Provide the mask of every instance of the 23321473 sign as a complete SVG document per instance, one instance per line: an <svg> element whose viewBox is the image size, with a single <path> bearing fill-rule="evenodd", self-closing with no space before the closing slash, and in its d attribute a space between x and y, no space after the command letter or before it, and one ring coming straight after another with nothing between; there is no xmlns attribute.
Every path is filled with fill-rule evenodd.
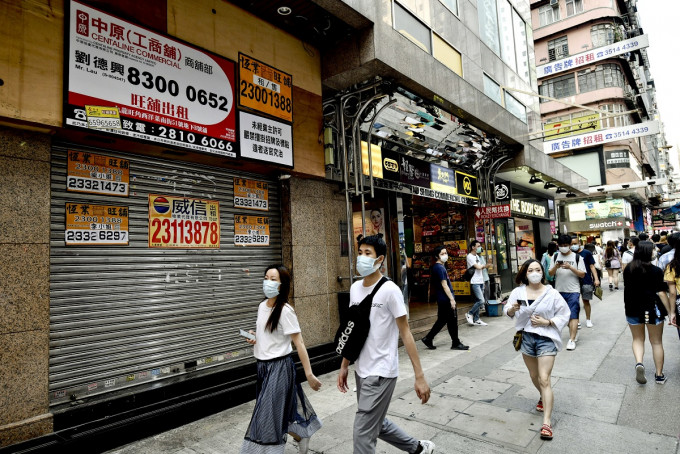
<svg viewBox="0 0 680 454"><path fill-rule="evenodd" d="M68 155L66 187L68 192L79 192L120 196L129 196L129 160L99 155L87 152L69 150Z"/></svg>
<svg viewBox="0 0 680 454"><path fill-rule="evenodd" d="M234 178L234 207L255 210L268 211L268 183L259 181L240 178Z"/></svg>
<svg viewBox="0 0 680 454"><path fill-rule="evenodd" d="M89 246L100 245L129 245L128 221L129 211L127 206L115 206L95 205L83 203L66 203L65 210L66 225L65 234L65 242L67 246L85 245Z"/></svg>
<svg viewBox="0 0 680 454"><path fill-rule="evenodd" d="M219 201L189 198L149 194L149 231L148 243L150 248L197 248L218 249L220 244Z"/></svg>
<svg viewBox="0 0 680 454"><path fill-rule="evenodd" d="M265 217L236 215L234 217L234 244L242 246L268 246L270 241L269 219Z"/></svg>

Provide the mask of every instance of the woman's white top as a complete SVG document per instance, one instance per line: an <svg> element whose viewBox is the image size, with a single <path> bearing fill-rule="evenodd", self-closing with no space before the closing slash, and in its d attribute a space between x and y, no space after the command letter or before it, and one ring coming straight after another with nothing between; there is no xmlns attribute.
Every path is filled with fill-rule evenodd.
<svg viewBox="0 0 680 454"><path fill-rule="evenodd" d="M564 327L568 324L570 316L570 310L566 302L559 292L547 284L544 293L540 296L529 306L521 305L519 310L515 312L513 318L517 330L522 330L550 338L555 344L559 352L562 348L561 333ZM527 292L527 285L521 285L512 291L503 311L507 315L513 304L519 300L524 300L528 305ZM532 326L530 318L533 313L553 322L550 326Z"/></svg>
<svg viewBox="0 0 680 454"><path fill-rule="evenodd" d="M254 355L257 360L268 360L288 355L292 352L291 339L291 334L300 333L301 331L294 309L288 303L283 307L277 328L274 332L270 332L265 327L273 308L267 307L267 300L263 300L258 307L258 314L256 324L256 336L257 340L254 346Z"/></svg>

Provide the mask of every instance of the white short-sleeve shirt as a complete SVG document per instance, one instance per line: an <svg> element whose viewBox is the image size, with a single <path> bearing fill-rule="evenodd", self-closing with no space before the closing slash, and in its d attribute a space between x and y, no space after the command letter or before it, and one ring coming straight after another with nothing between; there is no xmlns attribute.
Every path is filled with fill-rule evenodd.
<svg viewBox="0 0 680 454"><path fill-rule="evenodd" d="M475 269L475 272L470 282L472 284L484 284L484 278L482 269ZM478 256L474 254L469 253L466 260L468 269L475 264L481 264Z"/></svg>
<svg viewBox="0 0 680 454"><path fill-rule="evenodd" d="M631 248L626 251L622 254L621 253L621 258L622 264L628 264L632 262L634 255L635 248Z"/></svg>
<svg viewBox="0 0 680 454"><path fill-rule="evenodd" d="M273 333L265 328L266 324L273 309L267 306L267 300L261 302L258 308L258 314L256 324L256 335L257 341L254 347L254 355L257 360L268 360L288 355L292 352L291 339L291 334L300 333L301 331L294 309L288 303L283 307L277 328Z"/></svg>
<svg viewBox="0 0 680 454"><path fill-rule="evenodd" d="M407 314L401 289L393 282L389 281L382 285L374 297L369 319L371 324L370 330L363 348L355 364L355 371L362 379L371 376L378 376L388 378L394 378L398 376L398 348L399 330L396 323L396 319ZM360 304L373 290L377 283L369 287L365 287L362 281L356 281L350 289L350 306Z"/></svg>

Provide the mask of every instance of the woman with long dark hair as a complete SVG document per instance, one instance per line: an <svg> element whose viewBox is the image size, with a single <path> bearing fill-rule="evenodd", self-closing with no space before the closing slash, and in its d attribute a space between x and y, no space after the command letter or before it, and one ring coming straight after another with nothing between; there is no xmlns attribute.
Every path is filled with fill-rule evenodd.
<svg viewBox="0 0 680 454"><path fill-rule="evenodd" d="M620 253L616 247L614 241L609 240L607 243L605 251L605 267L607 270L609 279L609 291L618 290L619 282L619 271L621 267Z"/></svg>
<svg viewBox="0 0 680 454"><path fill-rule="evenodd" d="M543 424L540 433L541 439L553 439L553 431L551 420L554 399L551 384L551 374L557 353L562 347L561 332L569 321L571 314L570 309L560 292L545 283L545 271L540 262L534 259L528 259L521 267L515 280L519 286L512 291L503 311L515 321L515 329L523 331L520 349L532 381L541 395L535 409L544 413Z"/></svg>
<svg viewBox="0 0 680 454"><path fill-rule="evenodd" d="M671 305L670 322L669 324L676 327L680 337L680 328L678 325L678 320L680 317L680 301L678 298L678 289L680 285L680 242L673 239L674 247L673 257L665 268L664 279L669 288L669 304Z"/></svg>
<svg viewBox="0 0 680 454"><path fill-rule="evenodd" d="M626 267L623 272L625 284L624 295L625 313L633 338L632 347L636 363L635 367L637 383L646 384L645 369L643 364L645 333L645 326L652 347L655 370L655 380L657 384L665 384L666 378L663 372L664 358L664 353L662 341L664 319L671 312L668 299L665 292L666 288L663 271L651 263L654 246L651 241L641 241L635 248L633 259Z"/></svg>
<svg viewBox="0 0 680 454"><path fill-rule="evenodd" d="M291 280L289 271L283 265L273 265L266 269L263 284L263 292L267 298L259 304L256 326L255 340L248 339L247 342L254 346L254 355L257 360L257 382L255 407L241 450L241 454L283 454L288 432L298 443L299 453L308 453L309 439L322 425L302 390L300 385L296 383L296 370L292 355L291 340L295 346L309 384L313 390L318 391L322 383L314 376L295 311L288 301Z"/></svg>

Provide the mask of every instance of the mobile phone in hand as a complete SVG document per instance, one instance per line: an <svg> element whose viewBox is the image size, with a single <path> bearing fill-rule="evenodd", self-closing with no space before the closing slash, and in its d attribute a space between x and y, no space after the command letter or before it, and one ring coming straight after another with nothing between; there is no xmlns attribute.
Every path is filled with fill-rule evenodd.
<svg viewBox="0 0 680 454"><path fill-rule="evenodd" d="M242 329L239 329L239 334L243 337L254 341L256 340L256 336Z"/></svg>

